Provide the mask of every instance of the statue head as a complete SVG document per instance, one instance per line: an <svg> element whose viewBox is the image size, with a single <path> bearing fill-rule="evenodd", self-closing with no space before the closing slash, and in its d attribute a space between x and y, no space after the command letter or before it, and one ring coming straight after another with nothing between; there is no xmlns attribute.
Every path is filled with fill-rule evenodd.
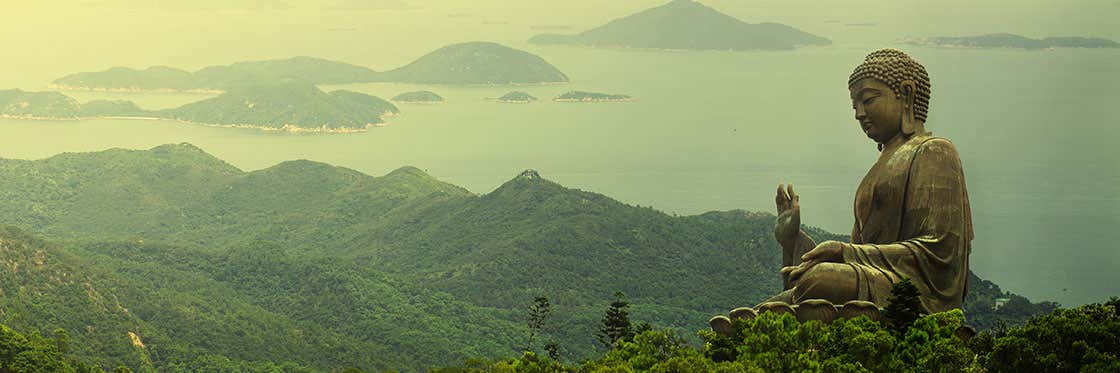
<svg viewBox="0 0 1120 373"><path fill-rule="evenodd" d="M870 53L861 65L857 66L849 79L849 89L856 117L867 136L881 145L900 134L906 137L924 132L924 123L928 114L930 94L930 80L925 68L901 51L893 49L883 49Z"/></svg>

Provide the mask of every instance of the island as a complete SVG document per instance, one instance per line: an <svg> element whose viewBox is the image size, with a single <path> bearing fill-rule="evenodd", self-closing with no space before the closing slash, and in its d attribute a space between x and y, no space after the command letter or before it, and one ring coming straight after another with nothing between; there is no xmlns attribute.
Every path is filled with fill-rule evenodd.
<svg viewBox="0 0 1120 373"><path fill-rule="evenodd" d="M667 50L790 50L799 47L831 44L831 40L779 23L747 23L692 0L675 0L666 4L639 12L629 16L611 21L599 27L573 35L557 34L541 34L533 37L528 41L535 44L574 45L595 47L632 48Z"/></svg>
<svg viewBox="0 0 1120 373"><path fill-rule="evenodd" d="M316 84L334 84L371 82L376 72L367 68L346 63L304 56L285 59L241 62L229 65L209 66L192 73L188 71L164 66L156 66L141 70L124 67L114 67L100 72L85 72L68 75L51 82L51 89L126 92L183 92L216 94L237 86L273 83L289 79L299 79Z"/></svg>
<svg viewBox="0 0 1120 373"><path fill-rule="evenodd" d="M488 98L488 100L504 103L516 103L521 104L530 103L538 100L539 99L525 92L519 91L512 91L500 97L494 98Z"/></svg>
<svg viewBox="0 0 1120 373"><path fill-rule="evenodd" d="M421 104L439 104L445 102L444 98L434 92L421 90L423 91L414 91L402 93L392 98L391 101L400 103Z"/></svg>
<svg viewBox="0 0 1120 373"><path fill-rule="evenodd" d="M228 65L209 66L193 72L165 66L155 66L140 70L126 67L115 67L102 71L74 73L55 80L51 84L51 89L126 92L181 92L218 94L237 87L270 84L296 79L315 84L340 84L386 82L458 85L504 85L565 83L570 81L565 74L539 56L492 42L468 42L446 46L425 55L411 63L396 69L380 72L361 66L314 57L301 56L284 59L240 62Z"/></svg>
<svg viewBox="0 0 1120 373"><path fill-rule="evenodd" d="M1039 49L1060 48L1120 48L1120 43L1109 39L1086 37L1051 37L1036 39L1009 33L994 33L981 35L954 37L912 37L901 39L900 43L913 45L958 48L1010 48L1035 50Z"/></svg>
<svg viewBox="0 0 1120 373"><path fill-rule="evenodd" d="M314 132L337 133L360 132L372 127L387 125L383 118L399 113L398 108L391 103L374 96L345 90L338 90L326 93L310 83L298 81L290 81L275 84L240 87L232 89L216 97L157 112L158 117L192 123L224 127L252 128L293 132Z"/></svg>
<svg viewBox="0 0 1120 373"><path fill-rule="evenodd" d="M152 117L152 112L140 108L136 103L126 100L93 100L80 105L79 112L79 117L86 118L112 117L125 118L139 118Z"/></svg>
<svg viewBox="0 0 1120 373"><path fill-rule="evenodd" d="M80 105L75 99L57 92L29 92L18 89L0 90L0 118L54 120L77 119L80 114Z"/></svg>
<svg viewBox="0 0 1120 373"><path fill-rule="evenodd" d="M379 81L428 84L473 85L502 85L555 84L568 82L569 78L554 66L535 54L490 42L468 42L446 46L423 56L408 65L383 73L379 76Z"/></svg>
<svg viewBox="0 0 1120 373"><path fill-rule="evenodd" d="M0 118L44 120L69 120L99 118L113 118L167 120L221 127L250 128L273 131L328 133L362 132L372 127L386 126L385 118L399 113L399 109L391 103L374 96L345 90L338 90L327 93L307 82L293 80L264 85L236 87L215 97L164 110L144 110L130 100L94 100L80 105L75 99L58 92L27 92L16 89L0 90Z"/></svg>
<svg viewBox="0 0 1120 373"><path fill-rule="evenodd" d="M609 94L593 92L577 91L569 91L558 96L553 100L560 102L620 102L633 101L631 96L619 94Z"/></svg>

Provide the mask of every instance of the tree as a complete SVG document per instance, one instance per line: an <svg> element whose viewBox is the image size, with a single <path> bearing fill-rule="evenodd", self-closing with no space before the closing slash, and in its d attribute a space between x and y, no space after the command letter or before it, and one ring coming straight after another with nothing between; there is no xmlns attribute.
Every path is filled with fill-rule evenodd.
<svg viewBox="0 0 1120 373"><path fill-rule="evenodd" d="M57 349L60 353L65 354L69 353L70 338L67 331L61 328L58 328L53 331L54 339L55 344Z"/></svg>
<svg viewBox="0 0 1120 373"><path fill-rule="evenodd" d="M613 349L619 341L632 339L634 332L629 318L628 311L629 304L625 299L625 294L617 291L614 295L616 300L610 304L601 322L597 335L599 342L609 349Z"/></svg>
<svg viewBox="0 0 1120 373"><path fill-rule="evenodd" d="M559 344L553 341L545 345L544 347L548 354L550 358L554 360L559 361L560 357Z"/></svg>
<svg viewBox="0 0 1120 373"><path fill-rule="evenodd" d="M549 299L543 296L537 296L528 308L528 318L527 322L529 330L529 335L525 351L533 351L532 345L534 337L541 332L547 319L551 312L551 305Z"/></svg>
<svg viewBox="0 0 1120 373"><path fill-rule="evenodd" d="M892 285L891 295L888 299L888 305L885 309L883 315L892 331L901 336L905 335L908 328L924 313L920 299L921 294L917 287L907 278Z"/></svg>

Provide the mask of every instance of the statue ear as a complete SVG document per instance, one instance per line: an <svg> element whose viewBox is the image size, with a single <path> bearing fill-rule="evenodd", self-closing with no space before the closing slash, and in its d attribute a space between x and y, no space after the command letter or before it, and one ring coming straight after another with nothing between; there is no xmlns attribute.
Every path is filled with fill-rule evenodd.
<svg viewBox="0 0 1120 373"><path fill-rule="evenodd" d="M917 132L920 125L917 121L914 112L914 107L916 88L915 82L911 80L906 80L900 83L899 88L903 104L901 130L904 135L908 137Z"/></svg>

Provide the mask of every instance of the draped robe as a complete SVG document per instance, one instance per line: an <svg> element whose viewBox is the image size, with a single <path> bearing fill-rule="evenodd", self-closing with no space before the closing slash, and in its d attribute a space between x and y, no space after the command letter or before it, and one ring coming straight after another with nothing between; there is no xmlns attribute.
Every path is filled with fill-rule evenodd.
<svg viewBox="0 0 1120 373"><path fill-rule="evenodd" d="M961 162L953 143L927 134L913 136L889 154L884 154L868 172L857 190L854 206L855 220L850 244L843 248L843 262L851 266L856 274L857 298L885 306L890 293L890 285L907 277L920 289L922 306L929 312L938 312L961 307L967 289L968 263L973 235L970 209Z"/></svg>
<svg viewBox="0 0 1120 373"><path fill-rule="evenodd" d="M968 262L973 234L970 209L961 163L955 147L947 140L926 133L912 136L896 148L885 150L863 179L857 191L854 204L855 221L850 243L843 243L841 263L819 263L795 281L783 276L786 290L768 300L794 303L813 298L828 298L834 301L866 300L885 308L893 284L908 277L921 293L921 303L927 312L938 312L961 307L967 290ZM783 266L797 265L794 261L817 244L806 234L802 231L793 242L781 242L785 250Z"/></svg>

